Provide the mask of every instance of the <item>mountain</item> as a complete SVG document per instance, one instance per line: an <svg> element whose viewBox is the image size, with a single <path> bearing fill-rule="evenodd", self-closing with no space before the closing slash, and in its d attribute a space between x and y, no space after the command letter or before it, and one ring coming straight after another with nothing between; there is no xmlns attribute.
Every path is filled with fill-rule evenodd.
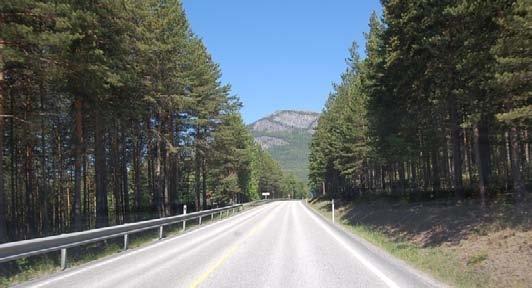
<svg viewBox="0 0 532 288"><path fill-rule="evenodd" d="M273 158L278 161L284 170L292 173L301 180L306 182L308 175L308 163L309 145L320 114L315 112L288 110L284 110L276 112L253 123L248 126L257 143L264 149L270 152Z"/></svg>

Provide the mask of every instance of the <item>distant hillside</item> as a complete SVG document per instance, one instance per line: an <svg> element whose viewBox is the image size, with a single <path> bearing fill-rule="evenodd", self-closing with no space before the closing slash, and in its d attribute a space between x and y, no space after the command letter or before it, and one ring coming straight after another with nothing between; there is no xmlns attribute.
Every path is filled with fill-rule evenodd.
<svg viewBox="0 0 532 288"><path fill-rule="evenodd" d="M248 125L248 127L257 141L264 149L269 151L273 158L279 162L283 169L294 174L301 180L306 182L308 175L308 158L310 141L319 117L319 113L302 111L282 110Z"/></svg>

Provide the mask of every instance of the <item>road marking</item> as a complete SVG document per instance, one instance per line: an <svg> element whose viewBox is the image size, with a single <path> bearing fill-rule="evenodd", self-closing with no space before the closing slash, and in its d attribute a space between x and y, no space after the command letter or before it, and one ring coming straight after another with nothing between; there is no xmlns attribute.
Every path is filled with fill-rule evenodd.
<svg viewBox="0 0 532 288"><path fill-rule="evenodd" d="M155 243L148 246L139 248L126 253L122 255L117 256L110 259L101 261L94 264L86 264L89 266L82 267L75 270L67 273L63 275L56 276L42 282L34 284L29 284L28 287L36 288L43 287L52 283L58 281L68 278L87 271L101 266L109 264L129 256L131 256L145 251L171 242L172 241L191 235L208 228L216 225L217 224L222 224L226 222L240 218L245 215L251 214L254 215L259 213L264 210L266 206L262 206L260 210L251 209L244 212L233 217L225 218L225 219L210 223L202 227L200 227L192 231L184 233L168 239L164 241L159 241ZM252 218L252 216L245 218L245 220ZM255 214L250 213L255 211Z"/></svg>
<svg viewBox="0 0 532 288"><path fill-rule="evenodd" d="M200 286L200 285L229 259L236 253L241 244L247 240L255 234L261 228L265 225L267 219L271 217L272 213L270 213L268 218L265 218L257 224L239 241L235 243L228 249L225 252L220 258L203 273L193 281L189 287L192 288L196 288Z"/></svg>
<svg viewBox="0 0 532 288"><path fill-rule="evenodd" d="M352 247L334 231L329 227L323 223L324 221L320 219L315 215L307 209L309 209L302 204L304 209L311 217L316 222L327 232L338 242L347 250L361 263L372 272L380 279L390 288L399 288L398 284L397 284L383 273L376 267L366 258Z"/></svg>

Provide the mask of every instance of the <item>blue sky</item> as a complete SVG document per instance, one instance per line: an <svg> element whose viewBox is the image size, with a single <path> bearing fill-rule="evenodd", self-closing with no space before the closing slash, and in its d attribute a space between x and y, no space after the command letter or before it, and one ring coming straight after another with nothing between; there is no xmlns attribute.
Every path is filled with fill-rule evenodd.
<svg viewBox="0 0 532 288"><path fill-rule="evenodd" d="M364 38L362 33L368 31L368 20L372 11L381 12L380 0L182 0L192 29L204 42L213 56L214 60L222 66L223 82L231 84L233 93L239 96L244 105L242 113L245 122L250 123L277 110L290 109L314 111L320 112L331 89L331 83L337 81L341 72L345 69L345 59L349 48L353 40L357 41L363 54Z"/></svg>

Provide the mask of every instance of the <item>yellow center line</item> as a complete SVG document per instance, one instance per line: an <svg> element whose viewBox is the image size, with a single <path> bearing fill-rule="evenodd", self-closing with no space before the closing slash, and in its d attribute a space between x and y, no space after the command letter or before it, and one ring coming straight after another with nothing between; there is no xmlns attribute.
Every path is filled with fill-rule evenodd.
<svg viewBox="0 0 532 288"><path fill-rule="evenodd" d="M242 239L234 244L228 249L225 252L213 265L211 265L209 269L205 271L205 272L195 279L189 287L192 288L196 288L200 286L208 277L220 267L237 252L238 249L241 244L252 236L264 225L265 221L263 220L252 228Z"/></svg>

